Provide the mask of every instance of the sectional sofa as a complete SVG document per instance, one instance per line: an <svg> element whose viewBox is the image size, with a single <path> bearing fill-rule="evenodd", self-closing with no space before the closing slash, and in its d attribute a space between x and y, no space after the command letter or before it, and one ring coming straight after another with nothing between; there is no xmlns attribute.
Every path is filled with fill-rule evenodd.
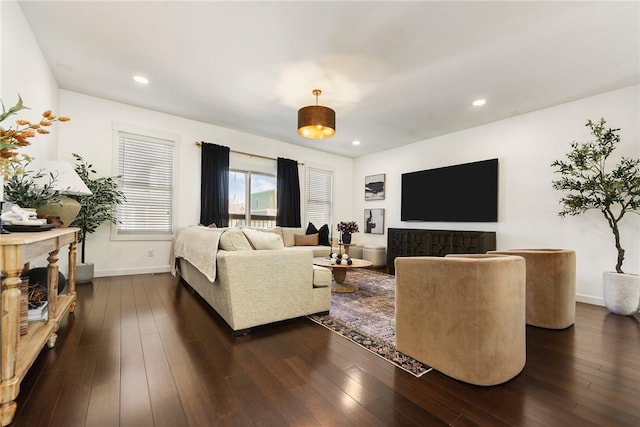
<svg viewBox="0 0 640 427"><path fill-rule="evenodd" d="M331 250L329 246L306 245L305 234L305 230L279 228L264 230L229 228L211 229L200 225L182 229L175 238L173 247L176 270L180 277L222 317L236 335L249 333L254 327L292 318L329 311L330 299L331 270L313 265L312 257L327 256Z"/></svg>

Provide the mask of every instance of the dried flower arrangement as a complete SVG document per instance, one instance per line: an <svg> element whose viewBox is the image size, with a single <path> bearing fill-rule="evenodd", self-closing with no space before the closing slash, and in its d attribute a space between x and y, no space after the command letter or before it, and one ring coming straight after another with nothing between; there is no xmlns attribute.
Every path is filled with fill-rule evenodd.
<svg viewBox="0 0 640 427"><path fill-rule="evenodd" d="M337 224L337 230L343 233L354 233L359 231L359 229L357 223L353 221L347 222L342 221Z"/></svg>
<svg viewBox="0 0 640 427"><path fill-rule="evenodd" d="M39 134L48 134L51 132L45 128L57 121L64 122L71 120L69 117L61 116L56 116L50 109L42 113L42 117L38 122L34 123L27 120L21 119L16 120L16 126L7 128L0 126L0 173L6 178L17 170L11 164L25 160L30 161L32 159L24 155L22 160L17 150L21 147L25 147L31 144L30 139ZM19 96L18 102L12 107L6 110L3 102L1 100L2 108L2 113L0 116L0 123L24 109L29 109L29 107L25 106L21 97Z"/></svg>

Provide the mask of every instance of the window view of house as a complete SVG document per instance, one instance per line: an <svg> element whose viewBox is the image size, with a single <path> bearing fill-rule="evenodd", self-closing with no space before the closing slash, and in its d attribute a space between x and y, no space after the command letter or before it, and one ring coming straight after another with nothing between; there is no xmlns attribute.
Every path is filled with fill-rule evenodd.
<svg viewBox="0 0 640 427"><path fill-rule="evenodd" d="M234 227L248 226L253 227L261 227L266 228L275 227L277 207L276 203L276 177L253 172L241 171L229 171L229 226Z"/></svg>

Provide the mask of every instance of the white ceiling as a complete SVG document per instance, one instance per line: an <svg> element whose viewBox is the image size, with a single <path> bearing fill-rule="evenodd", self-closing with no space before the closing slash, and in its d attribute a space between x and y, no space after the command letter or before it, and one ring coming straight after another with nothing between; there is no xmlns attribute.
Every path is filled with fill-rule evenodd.
<svg viewBox="0 0 640 427"><path fill-rule="evenodd" d="M630 2L315 2L297 1L221 2L207 1L135 2L21 1L21 6L61 88L163 112L342 155L356 157L578 99L640 82L640 2ZM316 102L311 92L315 87L323 90L319 103L337 110L337 136L327 140L309 140L296 135L297 109ZM132 81L134 73L146 76L151 82L146 88ZM475 98L487 98L485 107L471 107ZM351 144L355 139L362 141L358 148ZM209 141L228 145L233 141Z"/></svg>

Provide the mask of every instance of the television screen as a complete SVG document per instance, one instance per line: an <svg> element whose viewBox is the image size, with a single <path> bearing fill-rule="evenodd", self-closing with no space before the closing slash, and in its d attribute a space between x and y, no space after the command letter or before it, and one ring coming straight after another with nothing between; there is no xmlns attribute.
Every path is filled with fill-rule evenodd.
<svg viewBox="0 0 640 427"><path fill-rule="evenodd" d="M498 159L480 161L402 174L401 191L401 221L468 222L496 222L498 214Z"/></svg>

